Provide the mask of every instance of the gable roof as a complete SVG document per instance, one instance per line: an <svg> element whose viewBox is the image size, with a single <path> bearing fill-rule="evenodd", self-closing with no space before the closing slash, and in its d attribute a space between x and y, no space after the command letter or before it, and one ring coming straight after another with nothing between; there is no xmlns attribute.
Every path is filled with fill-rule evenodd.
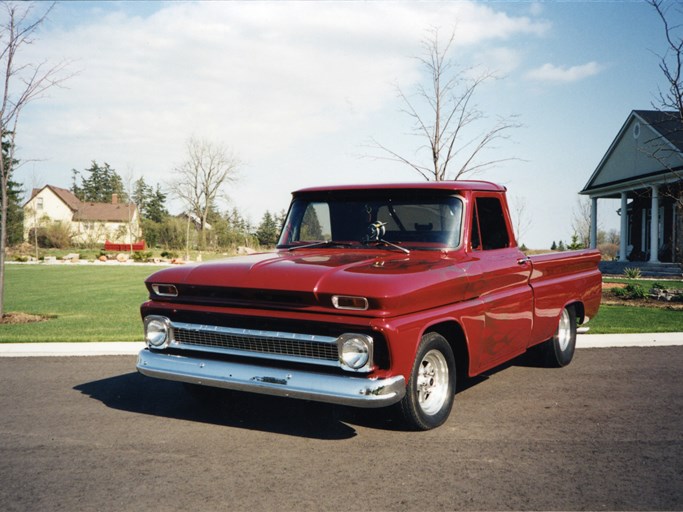
<svg viewBox="0 0 683 512"><path fill-rule="evenodd" d="M646 123L652 127L659 135L665 139L681 152L683 152L683 120L678 112L669 111L636 110L632 113L638 116Z"/></svg>
<svg viewBox="0 0 683 512"><path fill-rule="evenodd" d="M71 210L75 211L81 206L81 201L69 190L57 187L50 185L45 186L52 190Z"/></svg>
<svg viewBox="0 0 683 512"><path fill-rule="evenodd" d="M134 203L126 204L92 203L81 203L79 210L74 214L73 221L88 221L111 222L117 222L126 223L131 221L136 210Z"/></svg>
<svg viewBox="0 0 683 512"><path fill-rule="evenodd" d="M629 115L580 194L586 194L601 189L624 187L630 182L641 182L645 179L669 179L674 172L679 170L683 160L683 121L677 111L634 110ZM634 136L627 136L631 130Z"/></svg>
<svg viewBox="0 0 683 512"><path fill-rule="evenodd" d="M36 196L45 189L48 189L54 193L67 207L73 211L77 211L81 204L81 201L69 190L51 185L46 185L41 188L34 188L28 201L23 205L25 206Z"/></svg>

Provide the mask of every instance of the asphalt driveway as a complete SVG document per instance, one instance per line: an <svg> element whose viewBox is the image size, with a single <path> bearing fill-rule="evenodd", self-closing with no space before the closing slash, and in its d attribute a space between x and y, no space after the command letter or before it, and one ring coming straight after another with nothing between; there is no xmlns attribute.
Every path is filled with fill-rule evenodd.
<svg viewBox="0 0 683 512"><path fill-rule="evenodd" d="M523 359L475 380L457 395L454 413L443 427L424 433L405 432L386 410L371 411L261 396L225 393L199 404L179 384L146 378L134 372L134 356L0 358L0 510L246 510L531 510L683 510L683 376L683 346L649 348L585 349L577 352L574 362L565 369L551 370L526 366Z"/></svg>

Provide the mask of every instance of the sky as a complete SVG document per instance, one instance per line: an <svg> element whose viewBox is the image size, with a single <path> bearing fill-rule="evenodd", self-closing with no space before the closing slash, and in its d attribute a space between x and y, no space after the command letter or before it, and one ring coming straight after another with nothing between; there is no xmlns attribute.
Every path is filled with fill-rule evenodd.
<svg viewBox="0 0 683 512"><path fill-rule="evenodd" d="M397 88L411 98L426 78L418 58L431 29L455 36L450 62L467 73L494 72L497 78L479 86L473 102L486 116L478 131L494 125L497 116L514 116L519 125L480 159L505 161L471 177L505 184L511 204L524 205L524 217L530 224L519 239L530 248L548 249L553 241L570 241L578 196L632 110L653 108L664 82L658 63L666 47L661 21L645 2L352 2L139 2L64 2L57 5L33 42L17 57L23 62L68 63L70 79L24 109L16 137L18 156L24 163L14 177L28 190L48 184L70 188L73 169L84 171L93 161L109 163L125 179L144 177L146 183L168 190L174 171L186 158L186 143L192 136L226 147L240 162L238 181L227 185L221 209L237 208L256 225L265 211L278 212L287 208L293 190L317 185L424 181L422 177L406 165L375 157L383 154L370 146L373 139L413 159L424 162L423 139L415 135ZM599 201L600 229L618 229L617 203ZM172 201L170 210L178 212L182 205Z"/></svg>

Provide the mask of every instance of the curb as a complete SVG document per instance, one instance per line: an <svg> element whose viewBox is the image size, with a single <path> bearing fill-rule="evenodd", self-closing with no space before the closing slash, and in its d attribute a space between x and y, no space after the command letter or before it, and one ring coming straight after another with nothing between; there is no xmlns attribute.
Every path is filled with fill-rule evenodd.
<svg viewBox="0 0 683 512"><path fill-rule="evenodd" d="M85 342L79 343L57 342L51 343L0 343L0 357L42 357L59 356L63 357L84 356L135 355L146 346L144 342ZM577 336L576 349L594 348L650 347L667 346L683 346L683 333L639 333L637 334L600 334L596 335L582 334Z"/></svg>
<svg viewBox="0 0 683 512"><path fill-rule="evenodd" d="M577 336L576 348L609 348L632 347L674 346L679 346L683 345L683 333L632 333L628 334L585 334Z"/></svg>
<svg viewBox="0 0 683 512"><path fill-rule="evenodd" d="M37 357L60 356L96 356L119 355L135 355L146 346L144 342L84 342L78 343L58 342L48 343L0 343L0 357Z"/></svg>

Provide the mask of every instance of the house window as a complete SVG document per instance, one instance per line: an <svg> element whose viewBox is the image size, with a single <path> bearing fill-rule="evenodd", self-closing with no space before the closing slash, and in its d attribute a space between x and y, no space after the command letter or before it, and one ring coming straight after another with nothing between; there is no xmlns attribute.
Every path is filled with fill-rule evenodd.
<svg viewBox="0 0 683 512"><path fill-rule="evenodd" d="M43 203L43 199L42 197L38 197L36 200L36 209L39 210L43 210L44 205Z"/></svg>

